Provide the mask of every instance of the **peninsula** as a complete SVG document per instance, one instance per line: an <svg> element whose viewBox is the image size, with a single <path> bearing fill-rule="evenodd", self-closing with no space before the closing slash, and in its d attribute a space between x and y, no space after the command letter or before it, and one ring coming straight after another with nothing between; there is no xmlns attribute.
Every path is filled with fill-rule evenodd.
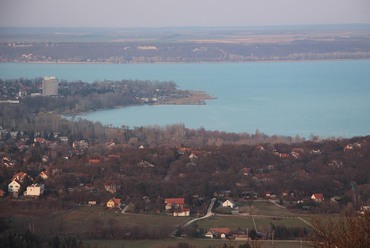
<svg viewBox="0 0 370 248"><path fill-rule="evenodd" d="M92 83L77 81L70 82L66 81L62 81L58 83L56 77L47 77L43 78L29 79L0 80L0 85L4 85L0 90L2 98L0 99L2 103L24 104L28 106L34 106L34 113L45 112L54 112L58 114L62 114L73 115L96 110L130 106L137 105L162 105L166 104L189 105L206 104L206 100L214 99L205 92L190 90L180 90L174 82L143 81L137 80L131 80L109 81L111 80L97 81Z"/></svg>

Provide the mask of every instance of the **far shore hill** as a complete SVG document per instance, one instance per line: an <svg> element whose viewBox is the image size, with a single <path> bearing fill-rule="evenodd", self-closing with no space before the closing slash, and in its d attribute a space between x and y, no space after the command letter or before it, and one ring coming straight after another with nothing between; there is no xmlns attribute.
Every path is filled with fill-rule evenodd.
<svg viewBox="0 0 370 248"><path fill-rule="evenodd" d="M222 62L317 61L327 60L370 59L370 25L365 25L334 25L272 27L262 28L233 27L227 28L197 28L165 29L132 29L128 30L106 29L36 29L19 28L15 29L0 28L0 62L43 63L110 63L114 64L155 63L199 63Z"/></svg>

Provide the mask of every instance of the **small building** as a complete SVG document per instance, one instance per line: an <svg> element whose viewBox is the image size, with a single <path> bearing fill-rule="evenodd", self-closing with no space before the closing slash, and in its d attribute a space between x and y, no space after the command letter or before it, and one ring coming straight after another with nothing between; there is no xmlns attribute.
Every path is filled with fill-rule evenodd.
<svg viewBox="0 0 370 248"><path fill-rule="evenodd" d="M173 208L183 208L185 203L185 199L183 198L166 198L165 201L165 205L166 203L165 208L167 210L169 210Z"/></svg>
<svg viewBox="0 0 370 248"><path fill-rule="evenodd" d="M243 171L243 175L246 176L252 176L253 174L252 173L252 169L248 167L245 167L241 170Z"/></svg>
<svg viewBox="0 0 370 248"><path fill-rule="evenodd" d="M45 189L45 188L44 184L32 184L32 185L27 187L26 194L28 196L38 196L42 195Z"/></svg>
<svg viewBox="0 0 370 248"><path fill-rule="evenodd" d="M311 199L317 202L319 202L324 201L324 197L323 194L319 193L314 193L313 195L312 193Z"/></svg>
<svg viewBox="0 0 370 248"><path fill-rule="evenodd" d="M208 231L205 235L206 239L207 238L213 239L214 237L214 233L210 231Z"/></svg>
<svg viewBox="0 0 370 248"><path fill-rule="evenodd" d="M46 171L42 171L42 173L41 171L39 175L43 180L47 180L49 176L48 175Z"/></svg>
<svg viewBox="0 0 370 248"><path fill-rule="evenodd" d="M13 176L12 181L16 180L20 182L23 182L28 175L24 172L19 172L17 173Z"/></svg>
<svg viewBox="0 0 370 248"><path fill-rule="evenodd" d="M121 199L119 198L113 198L109 200L106 205L109 208L120 208L121 206Z"/></svg>
<svg viewBox="0 0 370 248"><path fill-rule="evenodd" d="M8 188L8 192L11 193L18 193L21 187L21 183L17 180L12 180L10 184L9 182Z"/></svg>
<svg viewBox="0 0 370 248"><path fill-rule="evenodd" d="M234 202L230 200L226 200L226 201L222 203L223 208L224 207L228 207L233 208L235 207L235 203Z"/></svg>
<svg viewBox="0 0 370 248"><path fill-rule="evenodd" d="M214 238L223 239L227 238L230 234L230 229L228 228L210 228L208 232L205 235L205 237L210 238Z"/></svg>
<svg viewBox="0 0 370 248"><path fill-rule="evenodd" d="M89 206L93 206L97 205L97 201L93 200L91 200L87 202L88 207Z"/></svg>
<svg viewBox="0 0 370 248"><path fill-rule="evenodd" d="M186 208L183 208L179 210L175 210L173 213L173 216L181 217L185 217L190 216L190 209Z"/></svg>

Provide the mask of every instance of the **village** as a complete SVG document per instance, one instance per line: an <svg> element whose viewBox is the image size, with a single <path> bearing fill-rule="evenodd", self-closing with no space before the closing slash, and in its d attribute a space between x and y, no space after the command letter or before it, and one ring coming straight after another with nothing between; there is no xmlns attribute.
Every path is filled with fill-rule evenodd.
<svg viewBox="0 0 370 248"><path fill-rule="evenodd" d="M55 135L51 137L35 133L33 140L26 134L1 128L0 132L1 176L0 202L36 202L47 205L51 199L60 199L60 203L52 207L59 209L86 206L122 214L166 215L175 218L189 218L193 219L218 216L253 216L254 209L247 206L261 202L289 210L293 214L328 213L339 212L345 207L352 206L354 210L361 212L369 209L369 199L365 198L369 188L369 184L361 184L351 181L347 186L337 181L330 182L327 178L332 178L336 175L327 175L322 181L315 179L315 185L309 184L317 172L311 168L322 168L342 175L349 161L353 161L353 157L362 159L368 155L368 141L366 137L345 141L338 141L331 152L333 141L326 143L308 143L298 147L294 145L271 145L214 147L210 148L170 147L149 148L142 144L119 144L112 140L102 144L92 144L87 140L70 141L68 137ZM267 238L268 230L255 231L252 225L249 229L234 229L227 226L214 226L202 230L196 237L223 239L229 238L245 240L251 238ZM282 176L284 168L289 168L290 172L282 186ZM316 167L311 161L328 161ZM208 216L207 211L214 197L215 201ZM182 230L174 235L189 236ZM244 158L239 161L235 159L243 154ZM310 169L301 163L310 163ZM296 181L301 182L301 187L297 187ZM337 149L339 144L343 144L341 150ZM224 161L219 164L221 157Z"/></svg>

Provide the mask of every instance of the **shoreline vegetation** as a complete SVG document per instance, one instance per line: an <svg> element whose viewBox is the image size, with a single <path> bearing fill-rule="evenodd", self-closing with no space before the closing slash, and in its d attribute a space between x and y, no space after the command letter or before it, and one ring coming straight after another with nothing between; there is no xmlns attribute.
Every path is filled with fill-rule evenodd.
<svg viewBox="0 0 370 248"><path fill-rule="evenodd" d="M188 95L180 98L170 98L162 102L157 104L156 103L153 105L205 105L207 100L213 100L218 98L216 98L211 96L207 93L203 91L197 91L191 90Z"/></svg>
<svg viewBox="0 0 370 248"><path fill-rule="evenodd" d="M168 98L168 99L161 102L157 102L150 104L153 105L202 105L206 105L208 100L214 100L218 98L211 96L207 93L203 91L198 91L190 90L188 95L184 96L180 98ZM99 111L117 109L126 108L136 106L140 106L144 104L136 104L134 105L125 106L119 105L107 108L91 109L87 111L79 112L74 112L67 114L63 114L63 116L70 118L76 117L79 116L83 116L87 114L92 112Z"/></svg>

